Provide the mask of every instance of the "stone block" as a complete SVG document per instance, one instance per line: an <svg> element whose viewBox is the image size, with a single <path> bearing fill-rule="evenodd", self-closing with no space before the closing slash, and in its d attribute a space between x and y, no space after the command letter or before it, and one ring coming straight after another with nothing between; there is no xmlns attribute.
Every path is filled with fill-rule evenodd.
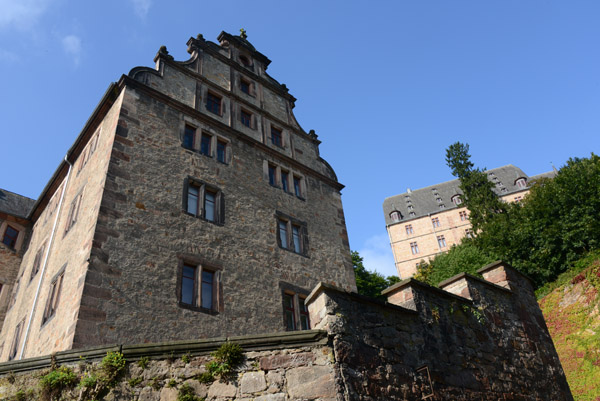
<svg viewBox="0 0 600 401"><path fill-rule="evenodd" d="M286 373L287 383L287 390L288 394L291 399L303 399L312 400L326 398L334 398L336 394L335 382L331 366L312 366L310 367L300 367L291 369Z"/></svg>
<svg viewBox="0 0 600 401"><path fill-rule="evenodd" d="M237 388L234 384L230 383L220 382L222 381L216 381L209 387L208 392L208 398L227 397L235 397L237 392Z"/></svg>
<svg viewBox="0 0 600 401"><path fill-rule="evenodd" d="M250 394L258 392L265 390L267 386L265 378L265 373L262 371L258 372L248 372L243 375L240 382L240 389L243 394Z"/></svg>

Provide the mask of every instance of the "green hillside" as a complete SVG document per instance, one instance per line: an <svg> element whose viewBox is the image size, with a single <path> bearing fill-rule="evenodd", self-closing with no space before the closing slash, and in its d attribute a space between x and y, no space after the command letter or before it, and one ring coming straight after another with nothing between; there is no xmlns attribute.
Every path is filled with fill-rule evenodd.
<svg viewBox="0 0 600 401"><path fill-rule="evenodd" d="M573 395L576 401L600 401L600 297L598 293L600 286L600 254L596 252L575 264L574 268L564 273L553 283L538 289L539 301Z"/></svg>

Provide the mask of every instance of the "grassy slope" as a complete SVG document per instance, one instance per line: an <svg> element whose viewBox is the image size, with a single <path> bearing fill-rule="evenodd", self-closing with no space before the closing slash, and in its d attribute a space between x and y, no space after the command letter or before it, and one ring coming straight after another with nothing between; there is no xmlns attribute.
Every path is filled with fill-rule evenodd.
<svg viewBox="0 0 600 401"><path fill-rule="evenodd" d="M560 276L557 281L539 290L538 295L543 296L539 301L548 326L572 392L576 401L600 401L600 293L600 254L596 253L580 261L574 268Z"/></svg>

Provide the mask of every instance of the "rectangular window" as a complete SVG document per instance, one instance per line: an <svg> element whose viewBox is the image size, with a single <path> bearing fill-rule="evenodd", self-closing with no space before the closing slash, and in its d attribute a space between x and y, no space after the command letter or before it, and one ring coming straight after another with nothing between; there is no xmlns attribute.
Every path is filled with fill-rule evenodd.
<svg viewBox="0 0 600 401"><path fill-rule="evenodd" d="M285 293L284 296L284 312L285 316L286 328L288 331L292 331L296 330L295 318L294 299L294 295Z"/></svg>
<svg viewBox="0 0 600 401"><path fill-rule="evenodd" d="M252 124L252 114L242 109L241 112L241 123L245 126L250 128Z"/></svg>
<svg viewBox="0 0 600 401"><path fill-rule="evenodd" d="M268 166L269 184L272 186L277 186L276 179L276 167L273 165L269 164Z"/></svg>
<svg viewBox="0 0 600 401"><path fill-rule="evenodd" d="M411 226L410 224L405 226L406 233L407 235L412 234L414 233L412 225Z"/></svg>
<svg viewBox="0 0 600 401"><path fill-rule="evenodd" d="M226 154L227 144L226 142L221 140L217 140L217 160L222 163L226 163Z"/></svg>
<svg viewBox="0 0 600 401"><path fill-rule="evenodd" d="M44 254L45 244L45 243L40 246L35 256L30 277L30 280L32 280L39 270L42 260Z"/></svg>
<svg viewBox="0 0 600 401"><path fill-rule="evenodd" d="M215 222L216 214L216 200L217 194L209 190L205 190L204 205L205 213L204 218L209 221Z"/></svg>
<svg viewBox="0 0 600 401"><path fill-rule="evenodd" d="M309 330L310 328L310 322L308 309L305 302L305 298L301 297L299 297L299 304L300 322L300 326L301 330Z"/></svg>
<svg viewBox="0 0 600 401"><path fill-rule="evenodd" d="M290 250L298 254L307 256L308 250L308 240L306 224L295 220L286 216L277 218L277 240L280 247L284 249Z"/></svg>
<svg viewBox="0 0 600 401"><path fill-rule="evenodd" d="M436 218L432 218L432 222L433 228L440 227L440 225L439 218L435 217Z"/></svg>
<svg viewBox="0 0 600 401"><path fill-rule="evenodd" d="M9 361L14 359L17 355L18 349L20 343L20 339L22 331L25 322L25 318L22 321L17 324L14 335L8 358Z"/></svg>
<svg viewBox="0 0 600 401"><path fill-rule="evenodd" d="M221 97L210 92L208 92L207 95L207 99L206 106L207 110L211 112L220 116L222 114L221 111L221 103L222 99Z"/></svg>
<svg viewBox="0 0 600 401"><path fill-rule="evenodd" d="M8 308L9 310L16 302L17 296L19 291L21 279L21 277L19 277L16 282L16 284L13 290L11 298L9 303Z"/></svg>
<svg viewBox="0 0 600 401"><path fill-rule="evenodd" d="M7 224L2 241L4 244L11 248L15 248L17 242L19 231L11 226Z"/></svg>
<svg viewBox="0 0 600 401"><path fill-rule="evenodd" d="M90 143L90 147L89 156L93 155L93 154L97 148L97 146L99 139L99 133L100 129L99 128L93 137Z"/></svg>
<svg viewBox="0 0 600 401"><path fill-rule="evenodd" d="M77 221L81 203L83 192L80 192L74 199L71 204L68 215L65 230L65 234L70 230Z"/></svg>
<svg viewBox="0 0 600 401"><path fill-rule="evenodd" d="M445 238L442 234L441 236L437 236L438 246L441 248L443 248L447 246Z"/></svg>
<svg viewBox="0 0 600 401"><path fill-rule="evenodd" d="M297 176L294 175L293 178L294 191L296 196L300 198L303 198L302 190L301 185L301 178Z"/></svg>
<svg viewBox="0 0 600 401"><path fill-rule="evenodd" d="M187 149L194 150L195 146L195 140L196 128L186 124L184 129L183 146L183 147Z"/></svg>
<svg viewBox="0 0 600 401"><path fill-rule="evenodd" d="M247 94L250 95L251 95L251 82L246 80L242 78L240 80L240 88L242 92Z"/></svg>
<svg viewBox="0 0 600 401"><path fill-rule="evenodd" d="M200 153L201 153L207 156L212 156L211 149L212 136L211 136L207 134L203 133L201 134Z"/></svg>
<svg viewBox="0 0 600 401"><path fill-rule="evenodd" d="M473 238L474 234L473 236L473 230L470 228L466 229L465 230L465 236L468 238Z"/></svg>
<svg viewBox="0 0 600 401"><path fill-rule="evenodd" d="M410 242L411 251L412 255L417 254L419 253L419 249L417 243L418 242L412 242L411 244Z"/></svg>
<svg viewBox="0 0 600 401"><path fill-rule="evenodd" d="M289 192L289 173L285 171L282 170L281 173L281 180L282 188L285 192Z"/></svg>
<svg viewBox="0 0 600 401"><path fill-rule="evenodd" d="M203 182L188 178L185 183L183 199L185 200L184 209L187 213L192 215L220 225L224 224L224 194L218 189L207 185Z"/></svg>
<svg viewBox="0 0 600 401"><path fill-rule="evenodd" d="M281 220L279 220L278 223L279 236L280 242L280 246L285 249L288 249L288 242L287 225L287 221Z"/></svg>
<svg viewBox="0 0 600 401"><path fill-rule="evenodd" d="M192 263L182 263L179 288L179 297L180 305L216 312L218 301L217 293L218 285L215 271L208 269L201 265L197 265Z"/></svg>
<svg viewBox="0 0 600 401"><path fill-rule="evenodd" d="M271 140L272 144L277 146L279 147L283 147L282 132L282 131L274 127L271 127Z"/></svg>
<svg viewBox="0 0 600 401"><path fill-rule="evenodd" d="M465 211L461 211L460 213L459 211L460 220L462 221L466 221L468 219L467 212Z"/></svg>
<svg viewBox="0 0 600 401"><path fill-rule="evenodd" d="M42 319L42 325L48 321L55 313L59 302L61 289L64 275L64 269L58 276L54 278L51 284L49 294L44 312Z"/></svg>

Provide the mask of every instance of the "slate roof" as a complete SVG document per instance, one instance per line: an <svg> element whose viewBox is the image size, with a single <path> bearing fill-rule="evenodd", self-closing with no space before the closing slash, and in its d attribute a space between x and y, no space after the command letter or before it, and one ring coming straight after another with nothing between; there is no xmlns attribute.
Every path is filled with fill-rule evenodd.
<svg viewBox="0 0 600 401"><path fill-rule="evenodd" d="M453 180L396 195L385 199L383 204L384 216L386 222L386 226L394 223L390 217L390 213L394 210L398 211L402 214L401 222L407 221L459 207L464 205L455 205L452 199L455 195L463 195L459 187L460 183L458 179ZM494 189L497 194L503 196L525 190L516 186L516 180L524 177L527 181L527 189L534 178L545 177L553 177L556 173L553 171L537 175L532 177L527 176L521 169L513 165L508 165L486 171L490 180L496 184Z"/></svg>
<svg viewBox="0 0 600 401"><path fill-rule="evenodd" d="M0 212L23 218L27 218L27 217L33 206L36 200L23 196L19 195L9 191L0 188Z"/></svg>

